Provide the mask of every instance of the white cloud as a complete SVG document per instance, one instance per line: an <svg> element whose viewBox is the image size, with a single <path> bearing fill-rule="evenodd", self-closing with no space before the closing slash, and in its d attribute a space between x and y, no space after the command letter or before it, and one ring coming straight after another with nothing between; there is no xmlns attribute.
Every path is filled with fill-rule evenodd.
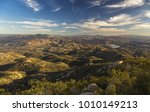
<svg viewBox="0 0 150 112"><path fill-rule="evenodd" d="M40 11L41 7L39 3L37 1L33 0L25 0L26 5L34 10L35 12Z"/></svg>
<svg viewBox="0 0 150 112"><path fill-rule="evenodd" d="M64 28L69 29L80 29L78 27L72 26L67 26Z"/></svg>
<svg viewBox="0 0 150 112"><path fill-rule="evenodd" d="M99 31L106 32L126 32L126 30L124 29L112 28L103 28L99 29Z"/></svg>
<svg viewBox="0 0 150 112"><path fill-rule="evenodd" d="M44 27L36 26L25 25L21 27L24 27L22 28L33 29L40 29Z"/></svg>
<svg viewBox="0 0 150 112"><path fill-rule="evenodd" d="M113 26L113 24L109 24L106 22L101 21L93 22L95 21L91 22L93 21L89 22L79 23L74 24L73 28L76 27L74 28L78 27L82 29L96 31L106 31L110 32L111 31L116 31L114 32L119 31L123 31L123 29L119 29L111 27L106 27L109 26ZM105 27L107 28L104 28Z"/></svg>
<svg viewBox="0 0 150 112"><path fill-rule="evenodd" d="M115 4L111 5L107 5L107 7L112 8L125 8L134 7L143 6L145 4L145 0L123 0L125 1Z"/></svg>
<svg viewBox="0 0 150 112"><path fill-rule="evenodd" d="M123 29L114 28L114 26L120 26L118 24L110 23L107 21L99 21L89 20L91 21L86 21L82 23L78 23L72 24L72 26L68 28L73 28L74 30L74 28L78 29L76 28L80 29L90 32L98 33L99 32L123 32L127 30ZM121 24L120 22L120 25L123 25L123 23Z"/></svg>
<svg viewBox="0 0 150 112"><path fill-rule="evenodd" d="M142 22L141 21L139 16L133 16L126 14L122 14L112 17L110 17L110 19L106 21L109 23L114 24L111 26L123 26L135 24Z"/></svg>
<svg viewBox="0 0 150 112"><path fill-rule="evenodd" d="M135 30L138 29L142 28L143 29L147 29L149 28L150 30L150 25L149 25L150 23L145 23L143 20L144 16L145 18L148 13L149 15L148 11L143 12L135 16L133 16L126 14L122 14L111 17L108 19L104 20L100 20L90 19L86 21L81 22L72 24L68 26L66 26L66 28L77 29L79 29L79 31L84 31L86 32L98 34L99 32L112 33L114 32L119 34L120 33L127 33ZM146 14L145 16L142 14Z"/></svg>
<svg viewBox="0 0 150 112"><path fill-rule="evenodd" d="M150 11L145 11L144 13L145 17L150 18Z"/></svg>
<svg viewBox="0 0 150 112"><path fill-rule="evenodd" d="M144 30L149 29L150 31L150 23L140 23L142 24L138 24L131 27L130 29L135 30L139 30L139 29L143 30L144 28Z"/></svg>
<svg viewBox="0 0 150 112"><path fill-rule="evenodd" d="M141 20L145 20L150 18L150 10L142 10L144 11L140 11L142 12L140 13L135 17Z"/></svg>
<svg viewBox="0 0 150 112"><path fill-rule="evenodd" d="M36 33L45 34L63 34L67 32L63 30L57 30L57 31L49 29L43 28L39 29L34 29L30 30L31 33L38 34Z"/></svg>
<svg viewBox="0 0 150 112"><path fill-rule="evenodd" d="M113 17L108 18L110 19L103 21L105 20L96 20L92 19L85 21L81 23L76 23L72 25L76 27L77 26L83 28L92 29L96 29L104 27L112 27L121 26L125 26L135 24L140 22L138 18L131 17L130 15L125 14L121 14Z"/></svg>
<svg viewBox="0 0 150 112"><path fill-rule="evenodd" d="M48 20L45 20L31 19L28 21L0 21L0 23L5 23L5 25L9 26L14 25L21 26L20 28L27 30L37 33L45 33L62 34L69 32L71 28L72 29L71 31L73 32L89 34L100 34L104 32L106 35L107 33L114 34L124 34L133 32L137 32L141 30L144 31L150 30L150 22L145 18L150 18L150 11L148 10L142 10L144 11L140 11L137 15L133 16L128 14L122 14L113 16L107 19L103 20L99 18L86 20L87 21L83 21L76 23L71 24L65 23L56 23L52 21ZM62 29L65 29L66 31L55 31L52 29L50 28L55 27Z"/></svg>
<svg viewBox="0 0 150 112"><path fill-rule="evenodd" d="M112 17L107 21L112 22L120 22L129 21L133 19L130 15L124 14L120 14L120 15Z"/></svg>
<svg viewBox="0 0 150 112"><path fill-rule="evenodd" d="M88 0L89 6L84 9L88 9L94 7L102 5L101 4L104 0Z"/></svg>
<svg viewBox="0 0 150 112"><path fill-rule="evenodd" d="M37 20L35 21L0 21L0 23L5 23L14 24L27 25L33 27L31 26L36 27L56 27L59 25L51 21L47 20Z"/></svg>
<svg viewBox="0 0 150 112"><path fill-rule="evenodd" d="M61 24L64 26L66 26L68 24L64 22L64 23Z"/></svg>
<svg viewBox="0 0 150 112"><path fill-rule="evenodd" d="M28 25L34 26L45 27L54 27L59 26L55 23L53 23L47 20L43 21L33 21L35 22L31 21L27 21L17 22L18 23Z"/></svg>
<svg viewBox="0 0 150 112"><path fill-rule="evenodd" d="M46 33L44 34L48 33L46 34L52 33L50 28L55 27L56 27L59 25L55 23L48 20L35 20L37 21L33 20L35 21L0 21L0 23L5 23L6 26L7 24L7 28L6 31L11 30L11 33L12 32L16 32L15 33L19 31L23 33L27 33L31 34L30 33L34 34L39 33ZM13 31L12 30L12 28L10 29L8 26L12 26L10 25L16 26L17 26L17 27L13 29ZM17 29L17 30L14 29L18 28ZM8 31L7 33L9 33Z"/></svg>
<svg viewBox="0 0 150 112"><path fill-rule="evenodd" d="M59 11L64 7L62 6L57 8L53 10L51 11L53 12L58 12Z"/></svg>
<svg viewBox="0 0 150 112"><path fill-rule="evenodd" d="M91 5L92 6L100 6L102 1L103 0L92 0L89 2Z"/></svg>
<svg viewBox="0 0 150 112"><path fill-rule="evenodd" d="M68 24L66 23L62 23L58 24L49 20L42 20L32 19L29 21L0 21L0 25L2 22L2 24L4 23L7 27L12 25L17 26L14 30L15 33L19 31L18 30L22 30L20 31L21 33L34 34L40 33L47 34L63 34L67 32L64 30L57 30L57 31L53 29L51 29L52 27L65 26ZM3 32L4 28L3 27L2 31L0 26L0 33ZM11 29L9 28L9 30L13 30ZM16 30L16 28L17 28L19 29Z"/></svg>

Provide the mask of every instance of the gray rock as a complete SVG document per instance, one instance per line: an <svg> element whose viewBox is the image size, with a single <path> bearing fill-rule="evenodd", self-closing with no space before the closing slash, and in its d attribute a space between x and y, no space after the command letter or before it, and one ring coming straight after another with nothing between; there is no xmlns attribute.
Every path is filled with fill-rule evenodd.
<svg viewBox="0 0 150 112"><path fill-rule="evenodd" d="M70 90L73 95L77 95L80 94L80 90L76 88L72 87L71 89L70 87Z"/></svg>
<svg viewBox="0 0 150 112"><path fill-rule="evenodd" d="M96 91L97 89L98 91L99 86L98 88L97 84L93 83L89 85L88 84L87 91L92 92Z"/></svg>

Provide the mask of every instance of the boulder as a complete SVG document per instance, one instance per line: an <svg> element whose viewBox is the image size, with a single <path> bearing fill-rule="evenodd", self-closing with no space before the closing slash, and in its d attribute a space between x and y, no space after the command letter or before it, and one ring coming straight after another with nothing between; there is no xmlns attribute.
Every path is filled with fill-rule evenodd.
<svg viewBox="0 0 150 112"><path fill-rule="evenodd" d="M70 89L71 94L76 95L80 94L80 90L76 88L73 87L71 88Z"/></svg>
<svg viewBox="0 0 150 112"><path fill-rule="evenodd" d="M96 85L98 84L93 83L91 85L90 83L87 87L87 91L92 92L93 92L99 89L100 88Z"/></svg>

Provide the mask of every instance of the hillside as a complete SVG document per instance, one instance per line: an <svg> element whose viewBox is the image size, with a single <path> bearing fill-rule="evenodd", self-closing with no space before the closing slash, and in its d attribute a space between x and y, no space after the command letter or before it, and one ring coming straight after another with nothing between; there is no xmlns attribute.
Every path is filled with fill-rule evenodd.
<svg viewBox="0 0 150 112"><path fill-rule="evenodd" d="M0 94L120 94L150 94L150 55L150 38L146 37L126 36L120 36L116 37L108 36L90 36L86 35L78 36L61 36L39 35L5 35L5 37L0 36Z"/></svg>

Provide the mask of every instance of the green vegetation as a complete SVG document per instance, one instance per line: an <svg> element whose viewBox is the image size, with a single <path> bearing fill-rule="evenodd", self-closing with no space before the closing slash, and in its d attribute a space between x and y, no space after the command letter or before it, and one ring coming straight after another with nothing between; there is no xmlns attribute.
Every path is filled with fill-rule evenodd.
<svg viewBox="0 0 150 112"><path fill-rule="evenodd" d="M0 94L8 94L43 95L43 94L50 95L72 95L84 94L88 93L98 95L139 95L137 94L146 95L150 95L150 51L150 47L146 40L144 43L143 40L137 40L137 42L140 46L136 45L136 42L133 42L129 39L121 40L122 38L118 40L106 38L74 37L58 37L54 38L48 37L40 37L36 38L35 36L31 37L27 39L20 37L19 41L14 39L11 44L8 42L4 43L0 42ZM116 49L112 48L105 43L109 42L113 44L117 43L120 47ZM7 49L6 49L2 46L7 46Z"/></svg>

